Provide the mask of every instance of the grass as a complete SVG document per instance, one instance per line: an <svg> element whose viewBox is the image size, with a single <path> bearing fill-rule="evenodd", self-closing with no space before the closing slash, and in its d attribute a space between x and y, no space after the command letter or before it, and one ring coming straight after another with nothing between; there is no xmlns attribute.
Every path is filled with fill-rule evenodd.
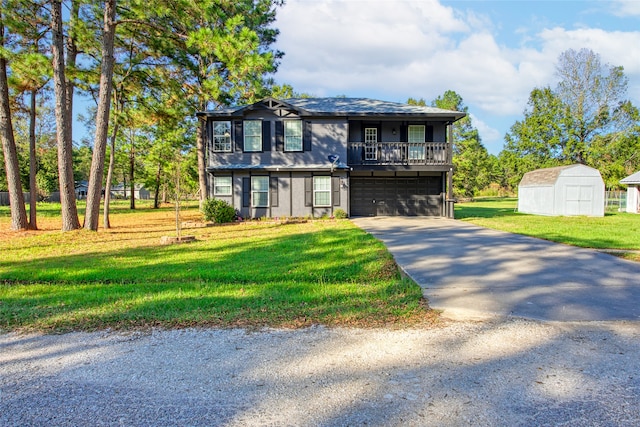
<svg viewBox="0 0 640 427"><path fill-rule="evenodd" d="M302 327L314 324L367 327L394 325L398 327L436 321L437 315L426 307L420 288L410 280L401 278L394 261L382 244L347 221L314 221L290 224L261 221L213 227L196 227L183 230L183 234L196 235L195 243L163 246L159 244L162 235L175 235L175 213L171 207L154 210L145 205L133 212L123 203L112 207L111 230L60 232L59 205L39 205L38 231L10 232L8 208L0 208L0 325L1 331L30 331L61 332L73 330L120 329L156 327ZM197 221L201 216L193 205L183 210L182 221Z"/></svg>
<svg viewBox="0 0 640 427"><path fill-rule="evenodd" d="M531 236L566 244L587 248L640 251L640 215L617 212L607 212L604 217L587 217L583 216L567 217L554 217L523 214L516 211L517 199L509 198L486 198L473 202L456 204L455 218L482 226L509 232ZM619 254L631 260L640 261L640 254L629 252Z"/></svg>

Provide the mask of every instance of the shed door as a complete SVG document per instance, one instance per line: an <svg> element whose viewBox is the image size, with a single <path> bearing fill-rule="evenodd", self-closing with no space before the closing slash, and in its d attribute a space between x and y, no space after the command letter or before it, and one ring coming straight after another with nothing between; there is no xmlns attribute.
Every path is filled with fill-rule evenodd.
<svg viewBox="0 0 640 427"><path fill-rule="evenodd" d="M431 176L429 177L352 177L350 181L351 209L351 215L356 216L441 216L442 208L442 198L441 194L442 176Z"/></svg>
<svg viewBox="0 0 640 427"><path fill-rule="evenodd" d="M592 215L593 195L593 186L566 185L566 215Z"/></svg>

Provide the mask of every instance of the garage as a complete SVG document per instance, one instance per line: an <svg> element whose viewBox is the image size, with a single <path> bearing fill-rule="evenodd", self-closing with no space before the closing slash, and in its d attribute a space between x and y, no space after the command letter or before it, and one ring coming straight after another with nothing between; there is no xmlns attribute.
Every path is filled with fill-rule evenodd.
<svg viewBox="0 0 640 427"><path fill-rule="evenodd" d="M441 176L414 176L412 177L351 177L350 182L351 216L442 216L442 193L443 184Z"/></svg>

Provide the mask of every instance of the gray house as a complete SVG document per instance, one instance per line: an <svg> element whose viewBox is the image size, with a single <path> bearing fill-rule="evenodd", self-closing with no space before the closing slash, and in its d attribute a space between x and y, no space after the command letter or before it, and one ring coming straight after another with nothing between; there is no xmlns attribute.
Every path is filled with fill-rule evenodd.
<svg viewBox="0 0 640 427"><path fill-rule="evenodd" d="M339 207L352 216L453 216L452 180L452 135L451 124L466 115L461 112L360 98L296 98L281 100L268 98L254 104L196 113L205 124L206 170L209 196L228 201L244 218L277 217L331 216Z"/></svg>

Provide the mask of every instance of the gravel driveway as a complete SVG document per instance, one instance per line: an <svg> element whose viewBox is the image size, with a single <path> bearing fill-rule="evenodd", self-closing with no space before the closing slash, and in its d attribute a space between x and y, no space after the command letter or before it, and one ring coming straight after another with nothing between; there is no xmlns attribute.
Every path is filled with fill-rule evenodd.
<svg viewBox="0 0 640 427"><path fill-rule="evenodd" d="M0 426L267 426L360 426L501 425L640 426L640 323L630 322L546 323L505 318L482 322L449 322L432 329L386 330L335 329L320 327L297 330L271 330L259 331L203 329L124 333L108 332L49 335L0 334Z"/></svg>

